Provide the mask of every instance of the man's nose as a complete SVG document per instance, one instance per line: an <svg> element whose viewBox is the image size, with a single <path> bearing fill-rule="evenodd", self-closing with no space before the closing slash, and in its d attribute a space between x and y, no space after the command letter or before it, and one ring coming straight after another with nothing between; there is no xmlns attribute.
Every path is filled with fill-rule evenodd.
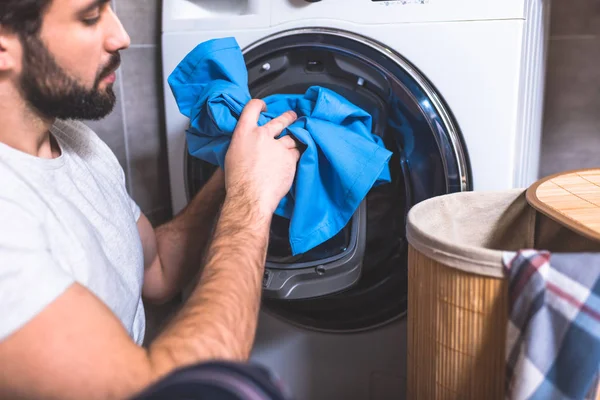
<svg viewBox="0 0 600 400"><path fill-rule="evenodd" d="M108 33L106 41L106 50L111 53L128 48L131 42L130 38L117 16L112 9L107 10L109 13L110 25L108 28Z"/></svg>

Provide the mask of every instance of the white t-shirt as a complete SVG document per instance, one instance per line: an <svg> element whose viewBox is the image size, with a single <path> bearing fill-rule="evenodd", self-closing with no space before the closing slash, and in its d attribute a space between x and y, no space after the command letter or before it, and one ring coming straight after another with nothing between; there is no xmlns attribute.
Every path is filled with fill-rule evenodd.
<svg viewBox="0 0 600 400"><path fill-rule="evenodd" d="M142 344L145 331L145 316L141 295L143 280L143 250L136 223L140 215L140 210L127 193L123 170L109 147L90 129L82 123L70 121L56 121L51 130L61 149L61 155L54 159L44 159L32 156L0 143L0 341L28 322L58 297L73 283L77 282L87 288L111 309L137 344Z"/></svg>

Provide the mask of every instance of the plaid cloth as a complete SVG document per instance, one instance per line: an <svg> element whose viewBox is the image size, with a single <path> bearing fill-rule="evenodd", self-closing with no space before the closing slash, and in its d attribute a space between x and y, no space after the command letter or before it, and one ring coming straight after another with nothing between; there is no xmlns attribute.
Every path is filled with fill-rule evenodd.
<svg viewBox="0 0 600 400"><path fill-rule="evenodd" d="M509 319L507 337L506 369L507 379L507 399L594 399L598 389L598 376L600 369L600 254L552 254L546 251L524 250L515 253L505 252L503 260L506 274L509 280Z"/></svg>

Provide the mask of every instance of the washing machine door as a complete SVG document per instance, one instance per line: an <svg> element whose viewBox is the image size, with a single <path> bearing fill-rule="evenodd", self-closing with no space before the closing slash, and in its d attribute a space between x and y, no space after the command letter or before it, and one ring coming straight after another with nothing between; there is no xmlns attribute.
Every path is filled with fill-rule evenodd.
<svg viewBox="0 0 600 400"><path fill-rule="evenodd" d="M405 224L407 212L414 204L434 196L471 189L468 159L462 138L450 111L431 83L410 62L381 44L354 33L326 28L305 28L281 32L254 43L243 50L248 70L250 92L255 99L279 93L302 94L311 86L322 86L333 90L370 113L373 118L373 133L381 137L393 155L389 163L393 182L373 188L347 227L326 243L304 254L292 257L287 235L288 221L275 217L272 225L266 269L263 306L265 310L291 323L315 330L346 332L366 330L383 325L403 316L407 305L407 244L405 238ZM194 157L186 157L188 195L193 196L209 178L216 167ZM269 285L271 276L285 277L282 282L303 282L305 296L290 295L295 292L283 284ZM324 259L329 261L326 275L318 273ZM358 247L358 253L349 258L349 253ZM326 278L338 283L327 284ZM348 278L335 280L335 276Z"/></svg>

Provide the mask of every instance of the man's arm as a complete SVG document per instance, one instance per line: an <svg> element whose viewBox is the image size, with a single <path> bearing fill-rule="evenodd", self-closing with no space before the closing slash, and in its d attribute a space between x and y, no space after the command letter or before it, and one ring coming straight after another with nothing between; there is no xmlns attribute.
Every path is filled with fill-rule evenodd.
<svg viewBox="0 0 600 400"><path fill-rule="evenodd" d="M289 113L260 128L255 127L263 102L251 101L245 109L232 139L226 162L226 196L201 279L180 312L147 350L134 344L119 321L105 305L82 286L74 284L40 313L0 344L0 398L41 399L126 399L176 368L213 359L245 361L250 353L255 333L270 220L276 206L291 186L298 157L294 142L289 136L276 140L277 134L295 118Z"/></svg>
<svg viewBox="0 0 600 400"><path fill-rule="evenodd" d="M138 230L143 244L145 265L143 293L144 298L156 303L163 303L168 301L186 285L190 283L199 272L203 256L214 226L216 218L225 196L225 184L223 171L219 168L194 198L173 220L160 226L155 231L147 218L142 214L138 222Z"/></svg>
<svg viewBox="0 0 600 400"><path fill-rule="evenodd" d="M240 361L247 360L254 340L266 253L271 214L263 214L252 204L249 198L237 195L226 198L213 240L208 252L208 259L201 278L201 290L194 291L187 304L191 306L185 308L150 347L154 364L158 366L162 372L182 364L195 362L199 353L208 358L226 358ZM195 344L180 339L184 337L195 338Z"/></svg>

